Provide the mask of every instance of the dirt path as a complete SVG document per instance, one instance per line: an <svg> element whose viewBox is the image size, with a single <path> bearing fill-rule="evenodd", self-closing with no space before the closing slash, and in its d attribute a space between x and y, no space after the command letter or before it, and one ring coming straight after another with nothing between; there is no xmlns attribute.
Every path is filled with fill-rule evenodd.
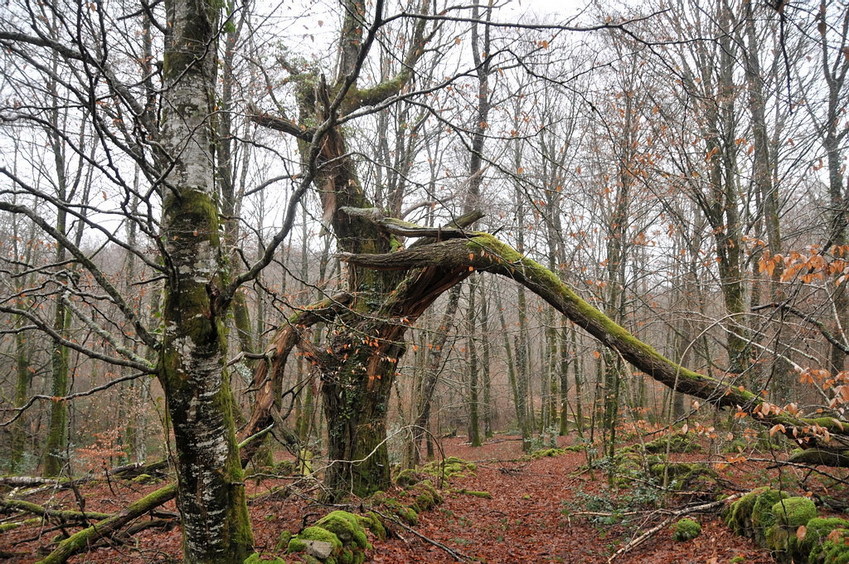
<svg viewBox="0 0 849 564"><path fill-rule="evenodd" d="M462 444L462 439L454 439L444 445L447 454L478 461L476 473L452 479L444 502L434 510L421 515L417 531L470 559L492 563L556 562L607 562L608 557L629 538L662 521L663 517L656 514L635 516L608 524L602 518L577 515L588 505L604 503L610 496L604 476L578 472L586 462L583 454L574 453L528 461L521 459L521 446L518 441L502 440L473 449ZM686 543L675 542L668 531L660 532L638 549L615 560L622 563L729 562L735 557L742 557L746 563L774 563L768 552L757 548L747 540L733 535L716 516L696 516L703 528L702 536ZM418 562L455 562L446 551L402 531L403 539L393 539L375 545L371 561L383 563ZM491 500L461 493L463 489L491 493Z"/></svg>

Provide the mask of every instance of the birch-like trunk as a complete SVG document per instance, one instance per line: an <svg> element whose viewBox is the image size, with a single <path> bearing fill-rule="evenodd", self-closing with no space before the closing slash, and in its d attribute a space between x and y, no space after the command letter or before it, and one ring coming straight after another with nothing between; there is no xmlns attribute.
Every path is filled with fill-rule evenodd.
<svg viewBox="0 0 849 564"><path fill-rule="evenodd" d="M225 281L225 261L221 251L213 149L213 127L210 119L213 111L216 74L215 39L219 31L218 10L210 0L169 0L166 4L169 33L163 63L163 114L162 145L170 161L163 190L162 236L168 270L163 309L164 336L159 377L165 391L176 444L179 510L184 531L184 554L186 562L242 562L252 550L252 540L232 415L233 403L227 374L224 369L226 346L225 311L217 298Z"/></svg>

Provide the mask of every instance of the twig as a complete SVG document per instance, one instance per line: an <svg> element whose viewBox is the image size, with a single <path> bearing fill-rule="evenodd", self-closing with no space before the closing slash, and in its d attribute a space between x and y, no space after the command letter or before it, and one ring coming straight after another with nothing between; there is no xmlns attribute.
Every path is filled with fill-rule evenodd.
<svg viewBox="0 0 849 564"><path fill-rule="evenodd" d="M437 541L426 536L405 524L393 516L388 516L374 509L372 510L383 518L389 520L423 540L443 550L458 562L472 561L472 558L464 554L460 553Z"/></svg>
<svg viewBox="0 0 849 564"><path fill-rule="evenodd" d="M695 506L688 507L678 510L672 511L670 515L659 524L651 528L632 540L609 557L607 561L609 563L614 561L617 557L625 554L637 547L650 538L659 531L665 528L675 519L682 516L694 513L708 511L743 496L745 493L737 493L721 500Z"/></svg>

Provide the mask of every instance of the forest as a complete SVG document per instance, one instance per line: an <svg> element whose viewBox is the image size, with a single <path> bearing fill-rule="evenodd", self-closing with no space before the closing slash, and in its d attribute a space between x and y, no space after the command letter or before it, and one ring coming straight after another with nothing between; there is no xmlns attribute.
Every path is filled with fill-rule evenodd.
<svg viewBox="0 0 849 564"><path fill-rule="evenodd" d="M849 4L841 0L647 0L636 2L516 0L449 3L438 0L42 0L7 0L0 15L0 558L18 562L612 562L849 562L849 213Z"/></svg>

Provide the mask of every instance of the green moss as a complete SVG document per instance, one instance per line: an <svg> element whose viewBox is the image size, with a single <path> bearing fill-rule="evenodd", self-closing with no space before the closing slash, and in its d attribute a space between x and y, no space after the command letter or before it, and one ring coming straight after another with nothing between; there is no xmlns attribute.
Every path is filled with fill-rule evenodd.
<svg viewBox="0 0 849 564"><path fill-rule="evenodd" d="M287 530L283 530L279 535L275 548L278 551L285 551L288 547L289 543L293 536L291 532Z"/></svg>
<svg viewBox="0 0 849 564"><path fill-rule="evenodd" d="M537 459L545 457L555 457L564 454L565 450L558 448L549 448L547 449L542 449L535 451L529 455L531 459Z"/></svg>
<svg viewBox="0 0 849 564"><path fill-rule="evenodd" d="M724 518L727 525L737 534L751 538L754 536L753 523L752 519L754 507L760 496L769 491L773 491L766 487L762 487L752 491L731 504L724 512ZM776 498L772 503L779 501Z"/></svg>
<svg viewBox="0 0 849 564"><path fill-rule="evenodd" d="M813 501L806 497L790 497L779 501L773 505L772 512L776 520L776 524L783 527L794 528L804 525L817 516L817 510Z"/></svg>
<svg viewBox="0 0 849 564"><path fill-rule="evenodd" d="M577 444L565 447L562 449L566 452L581 452L586 451L589 446L586 442L581 444Z"/></svg>
<svg viewBox="0 0 849 564"><path fill-rule="evenodd" d="M334 551L341 550L343 544L336 534L322 527L316 526L312 526L304 529L296 536L291 539L288 544L287 552L292 553L305 551L307 547L304 541L308 540L328 542L333 545Z"/></svg>
<svg viewBox="0 0 849 564"><path fill-rule="evenodd" d="M141 474L130 480L134 483L141 484L148 484L153 483L158 480L152 476L148 474Z"/></svg>
<svg viewBox="0 0 849 564"><path fill-rule="evenodd" d="M812 551L812 560L826 564L845 564L849 563L849 529L835 529L827 536L825 540L816 552L816 559L813 558L814 554Z"/></svg>
<svg viewBox="0 0 849 564"><path fill-rule="evenodd" d="M457 457L448 457L443 460L430 462L422 468L422 472L428 474L437 478L446 479L453 477L462 477L467 473L476 471L476 464L465 461Z"/></svg>
<svg viewBox="0 0 849 564"><path fill-rule="evenodd" d="M418 524L418 514L413 508L401 505L398 510L396 514L409 525L413 526Z"/></svg>
<svg viewBox="0 0 849 564"><path fill-rule="evenodd" d="M771 489L767 489L758 496L752 508L751 521L751 538L763 546L767 541L767 532L776 522L776 518L772 511L773 506L781 500L790 496L784 492Z"/></svg>
<svg viewBox="0 0 849 564"><path fill-rule="evenodd" d="M249 556L243 562L243 564L287 564L286 561L278 557L263 555L257 553L253 553Z"/></svg>
<svg viewBox="0 0 849 564"><path fill-rule="evenodd" d="M713 490L719 475L706 464L700 463L667 462L663 461L656 463L650 463L649 472L659 480L665 479L668 487L674 490Z"/></svg>
<svg viewBox="0 0 849 564"><path fill-rule="evenodd" d="M689 436L680 434L674 434L657 438L642 445L644 451L650 453L681 453L700 452L701 446L694 442Z"/></svg>
<svg viewBox="0 0 849 564"><path fill-rule="evenodd" d="M347 546L353 543L357 547L363 549L370 548L366 534L357 516L351 513L344 511L334 511L317 521L315 526L320 527L335 534L342 543Z"/></svg>
<svg viewBox="0 0 849 564"><path fill-rule="evenodd" d="M462 489L460 493L486 499L492 499L492 493L485 491L477 491Z"/></svg>
<svg viewBox="0 0 849 564"><path fill-rule="evenodd" d="M816 517L807 522L804 536L792 543L790 556L796 561L822 562L824 555L824 547L833 531L849 530L849 521L841 518L822 518ZM846 535L839 533L833 534L837 537Z"/></svg>
<svg viewBox="0 0 849 564"><path fill-rule="evenodd" d="M395 481L398 486L405 487L411 486L416 484L424 479L423 474L413 469L407 469L402 471L396 476Z"/></svg>
<svg viewBox="0 0 849 564"><path fill-rule="evenodd" d="M673 533L673 537L676 541L683 542L694 539L701 534L701 525L696 521L689 518L682 518L674 526Z"/></svg>
<svg viewBox="0 0 849 564"><path fill-rule="evenodd" d="M381 519L374 511L369 511L366 515L358 517L362 526L368 529L380 540L385 540L387 537L387 532Z"/></svg>

